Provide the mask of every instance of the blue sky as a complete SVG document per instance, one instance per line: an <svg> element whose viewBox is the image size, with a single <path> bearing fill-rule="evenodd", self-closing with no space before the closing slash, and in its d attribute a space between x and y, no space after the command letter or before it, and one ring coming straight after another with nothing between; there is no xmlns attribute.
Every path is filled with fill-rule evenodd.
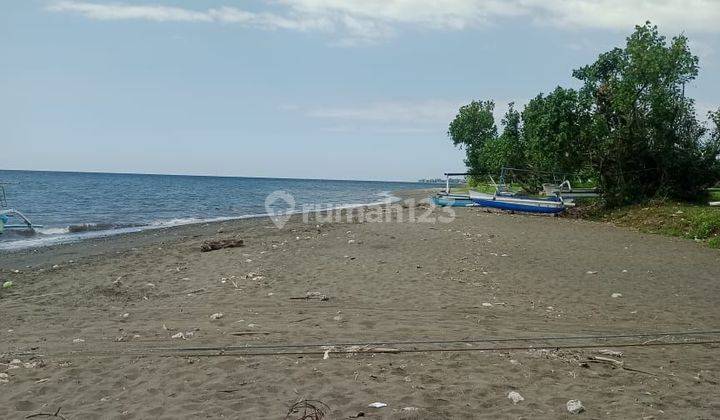
<svg viewBox="0 0 720 420"><path fill-rule="evenodd" d="M685 31L701 59L701 75L689 89L702 113L720 104L720 2L712 0L417 0L113 1L17 1L0 3L0 169L26 169L389 180L411 180L463 169L462 152L453 148L446 135L447 126L460 105L474 99L495 99L500 114L508 101L522 103L559 85L575 86L570 70L592 61L601 52L622 43L635 24L651 18L668 36Z"/></svg>

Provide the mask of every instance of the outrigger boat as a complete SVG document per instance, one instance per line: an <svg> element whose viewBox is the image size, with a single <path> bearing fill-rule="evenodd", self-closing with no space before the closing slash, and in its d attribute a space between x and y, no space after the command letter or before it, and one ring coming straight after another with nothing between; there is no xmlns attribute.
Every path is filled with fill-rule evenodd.
<svg viewBox="0 0 720 420"><path fill-rule="evenodd" d="M507 193L497 192L494 194L488 194L471 191L470 194L471 199L479 206L504 210L533 213L554 214L559 214L565 210L566 204L562 197L556 196L557 197L539 198L525 196L513 195Z"/></svg>
<svg viewBox="0 0 720 420"><path fill-rule="evenodd" d="M438 193L430 199L435 206L448 207L473 207L477 205L468 194L452 194L450 188L451 188L450 177L453 176L465 176L469 173L445 173L446 179L446 185L445 190Z"/></svg>
<svg viewBox="0 0 720 420"><path fill-rule="evenodd" d="M440 193L433 197L432 196L432 201L436 206L447 207L471 207L478 205L471 199L469 195L455 194L448 194Z"/></svg>
<svg viewBox="0 0 720 420"><path fill-rule="evenodd" d="M577 199L598 197L600 192L597 188L573 188L567 179L558 185L549 183L543 184L543 193L548 196L558 195L564 198Z"/></svg>
<svg viewBox="0 0 720 420"><path fill-rule="evenodd" d="M0 234L7 230L15 230L32 232L36 228L43 227L40 225L36 225L31 222L30 219L17 210L10 208L8 208L4 186L5 184L0 183Z"/></svg>
<svg viewBox="0 0 720 420"><path fill-rule="evenodd" d="M509 189L506 180L509 171L518 171L517 169L511 168L502 168L499 183L494 182L496 189L495 194L490 194L470 191L470 197L478 206L504 210L530 213L549 214L558 214L564 211L566 207L574 206L573 200L564 200L562 196L556 192L551 197L534 197L521 195L514 192Z"/></svg>

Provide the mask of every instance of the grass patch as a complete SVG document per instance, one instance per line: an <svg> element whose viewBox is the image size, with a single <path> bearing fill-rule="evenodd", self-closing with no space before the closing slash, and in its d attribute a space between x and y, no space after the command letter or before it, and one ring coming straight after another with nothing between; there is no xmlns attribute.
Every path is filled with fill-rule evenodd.
<svg viewBox="0 0 720 420"><path fill-rule="evenodd" d="M633 227L642 232L668 235L703 241L711 248L720 248L720 208L714 208L708 206L674 202L653 202L640 205L628 206L612 210L595 209L586 213L588 218L613 223L620 226Z"/></svg>
<svg viewBox="0 0 720 420"><path fill-rule="evenodd" d="M708 190L709 200L712 201L720 201L720 189L710 189Z"/></svg>

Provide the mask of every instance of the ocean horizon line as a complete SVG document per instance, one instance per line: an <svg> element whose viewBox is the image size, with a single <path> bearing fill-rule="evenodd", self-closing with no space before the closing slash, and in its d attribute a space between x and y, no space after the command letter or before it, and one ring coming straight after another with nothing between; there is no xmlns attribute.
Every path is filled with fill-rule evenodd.
<svg viewBox="0 0 720 420"><path fill-rule="evenodd" d="M0 168L0 172L20 172L43 173L68 174L83 174L106 175L143 176L164 176L181 177L204 178L226 178L268 180L281 180L304 181L319 181L342 182L365 182L388 183L411 183L424 184L417 179L405 181L401 180L357 179L323 178L284 177L260 176L228 175L194 174L164 173L126 172L90 171L66 170L23 169L4 169Z"/></svg>

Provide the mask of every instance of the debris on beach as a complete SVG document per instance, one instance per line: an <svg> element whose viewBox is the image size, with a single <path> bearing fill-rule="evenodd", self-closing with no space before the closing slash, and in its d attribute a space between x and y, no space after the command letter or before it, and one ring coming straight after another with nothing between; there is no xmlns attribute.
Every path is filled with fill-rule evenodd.
<svg viewBox="0 0 720 420"><path fill-rule="evenodd" d="M619 298L623 296L621 293L612 293L611 296L613 298Z"/></svg>
<svg viewBox="0 0 720 420"><path fill-rule="evenodd" d="M211 315L210 314L210 319L213 320L217 320L223 318L223 313L215 313Z"/></svg>
<svg viewBox="0 0 720 420"><path fill-rule="evenodd" d="M522 395L515 391L510 391L507 396L507 398L511 400L513 404L517 404L520 402L526 400L522 396Z"/></svg>
<svg viewBox="0 0 720 420"><path fill-rule="evenodd" d="M599 352L597 353L608 356L621 357L623 356L623 352L621 351L612 350L608 349L601 349L597 351Z"/></svg>
<svg viewBox="0 0 720 420"><path fill-rule="evenodd" d="M4 373L0 373L0 383L8 383L9 381L9 376L8 374L3 372Z"/></svg>
<svg viewBox="0 0 720 420"><path fill-rule="evenodd" d="M263 277L260 273L254 272L250 272L243 276L242 277L243 280L248 280L259 281L264 279L264 275Z"/></svg>
<svg viewBox="0 0 720 420"><path fill-rule="evenodd" d="M10 288L15 284L11 281L6 281L2 284L2 288L6 289Z"/></svg>
<svg viewBox="0 0 720 420"><path fill-rule="evenodd" d="M230 248L240 247L244 246L244 241L241 239L224 239L220 240L211 240L203 242L200 248L201 252L208 252L221 249Z"/></svg>
<svg viewBox="0 0 720 420"><path fill-rule="evenodd" d="M330 411L330 407L321 401L315 400L304 400L304 399L294 403L289 409L289 410L285 417L286 420L290 419L307 420L321 420L325 415L327 411Z"/></svg>
<svg viewBox="0 0 720 420"><path fill-rule="evenodd" d="M328 296L319 292L314 291L312 292L306 292L306 296L296 297L291 297L288 299L295 300L313 300L328 301L331 299Z"/></svg>
<svg viewBox="0 0 720 420"><path fill-rule="evenodd" d="M76 338L71 341L75 344L79 344L85 342L85 340L81 338Z"/></svg>
<svg viewBox="0 0 720 420"><path fill-rule="evenodd" d="M187 331L189 332L179 332L171 336L172 339L181 339L185 340L190 338L193 337L194 333L191 331Z"/></svg>
<svg viewBox="0 0 720 420"><path fill-rule="evenodd" d="M338 352L343 353L398 353L401 351L395 348L374 346L366 345L362 346L358 345L348 346L347 348L338 350Z"/></svg>
<svg viewBox="0 0 720 420"><path fill-rule="evenodd" d="M609 364L613 366L615 368L620 367L618 368L623 368L624 364L622 361L614 359L609 357L599 356L589 356L588 359L589 362L602 363Z"/></svg>
<svg viewBox="0 0 720 420"><path fill-rule="evenodd" d="M387 404L382 402L374 402L370 404L369 403L369 407L376 408L382 408L387 407Z"/></svg>
<svg viewBox="0 0 720 420"><path fill-rule="evenodd" d="M494 305L491 303L487 302L483 302L482 305L484 307L491 307Z"/></svg>
<svg viewBox="0 0 720 420"><path fill-rule="evenodd" d="M593 275L598 273L598 271L587 271L586 274L590 274Z"/></svg>
<svg viewBox="0 0 720 420"><path fill-rule="evenodd" d="M567 411L572 414L578 414L584 411L586 409L585 408L580 400L569 400L566 404Z"/></svg>

